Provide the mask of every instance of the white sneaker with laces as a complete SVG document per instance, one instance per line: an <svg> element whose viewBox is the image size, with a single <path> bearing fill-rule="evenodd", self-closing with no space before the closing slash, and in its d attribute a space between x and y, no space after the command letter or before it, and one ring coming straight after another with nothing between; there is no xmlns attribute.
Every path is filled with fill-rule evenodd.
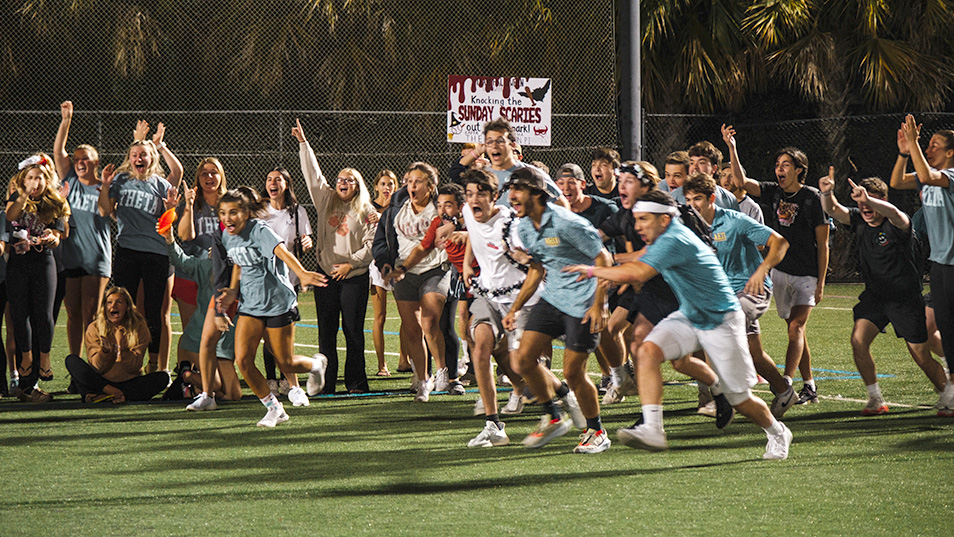
<svg viewBox="0 0 954 537"><path fill-rule="evenodd" d="M937 416L942 417L954 417L954 386L949 382L941 393L937 405Z"/></svg>
<svg viewBox="0 0 954 537"><path fill-rule="evenodd" d="M561 415L560 419L551 419L550 414L544 414L541 418L539 423L536 429L522 441L524 446L531 449L542 447L558 436L563 436L569 431L571 424L565 415Z"/></svg>
<svg viewBox="0 0 954 537"><path fill-rule="evenodd" d="M325 381L325 372L327 367L328 361L327 357L321 353L317 353L312 356L313 362L312 371L309 373L306 385L307 387L307 394L310 396L316 395L324 389Z"/></svg>
<svg viewBox="0 0 954 537"><path fill-rule="evenodd" d="M599 453L609 449L611 442L605 430L596 430L587 428L584 433L580 435L580 443L574 449L574 453L591 454Z"/></svg>
<svg viewBox="0 0 954 537"><path fill-rule="evenodd" d="M438 370L434 376L434 391L444 392L448 391L449 387L448 372L446 368L443 368Z"/></svg>
<svg viewBox="0 0 954 537"><path fill-rule="evenodd" d="M420 383L417 395L416 394L415 401L418 402L428 402L430 393L434 390L435 386L434 377L429 377L428 379Z"/></svg>
<svg viewBox="0 0 954 537"><path fill-rule="evenodd" d="M617 430L617 438L625 445L635 448L644 449L650 451L663 451L668 449L666 434L661 428L657 428L644 424L640 424L629 428L625 428Z"/></svg>
<svg viewBox="0 0 954 537"><path fill-rule="evenodd" d="M789 385L788 389L780 394L776 395L771 404L770 409L773 416L777 419L781 419L788 410L798 402L798 396L793 387Z"/></svg>
<svg viewBox="0 0 954 537"><path fill-rule="evenodd" d="M194 398L194 401L186 407L186 410L191 411L210 411L218 409L214 398L203 392Z"/></svg>
<svg viewBox="0 0 954 537"><path fill-rule="evenodd" d="M500 410L500 414L509 415L519 414L522 413L524 407L524 403L521 395L512 390L509 397L508 403Z"/></svg>
<svg viewBox="0 0 954 537"><path fill-rule="evenodd" d="M468 442L468 447L474 448L477 447L483 447L487 448L497 446L503 446L509 444L509 439L504 430L504 424L501 422L499 429L496 423L488 420L483 430L474 438Z"/></svg>
<svg viewBox="0 0 954 537"><path fill-rule="evenodd" d="M306 393L299 385L295 387L291 388L288 394L288 400L296 407L306 406L310 406L310 402Z"/></svg>
<svg viewBox="0 0 954 537"><path fill-rule="evenodd" d="M285 411L281 403L277 403L268 408L266 415L257 424L258 427L273 428L279 424L283 423L289 420L289 417Z"/></svg>
<svg viewBox="0 0 954 537"><path fill-rule="evenodd" d="M485 414L485 408L481 396L478 395L478 397L475 403L473 411L475 416L480 416Z"/></svg>
<svg viewBox="0 0 954 537"><path fill-rule="evenodd" d="M782 433L777 435L769 435L765 453L764 452L763 459L770 460L783 460L788 458L789 448L793 438L792 432L782 423L784 429Z"/></svg>
<svg viewBox="0 0 954 537"><path fill-rule="evenodd" d="M620 403L624 401L625 397L617 386L612 385L607 388L606 393L605 393L601 402L602 405L608 405Z"/></svg>
<svg viewBox="0 0 954 537"><path fill-rule="evenodd" d="M716 417L717 411L717 406L714 400L711 400L705 404L697 409L697 414L715 418Z"/></svg>
<svg viewBox="0 0 954 537"><path fill-rule="evenodd" d="M565 409L569 414L574 426L579 429L585 428L586 424L586 420L582 413L574 393L571 390L563 399L565 405Z"/></svg>

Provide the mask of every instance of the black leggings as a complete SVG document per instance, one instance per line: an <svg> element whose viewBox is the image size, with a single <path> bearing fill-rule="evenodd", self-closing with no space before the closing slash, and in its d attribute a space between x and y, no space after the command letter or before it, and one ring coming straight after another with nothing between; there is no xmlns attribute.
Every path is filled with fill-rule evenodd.
<svg viewBox="0 0 954 537"><path fill-rule="evenodd" d="M134 299L137 295L140 282L142 282L144 295L143 313L150 333L150 342L148 348L149 353L157 353L160 349L160 339L163 322L162 315L162 306L165 295L169 273L169 256L117 247L115 255L113 274L114 285L124 287Z"/></svg>
<svg viewBox="0 0 954 537"><path fill-rule="evenodd" d="M941 336L943 348L949 371L954 372L954 266L933 262L930 273L931 299L937 325Z"/></svg>
<svg viewBox="0 0 954 537"><path fill-rule="evenodd" d="M53 307L56 288L56 269L53 255L21 255L13 254L10 258L7 268L7 288L15 341L17 350L22 353L34 351L41 353L50 353L53 334L54 320ZM33 349L34 331L39 348ZM38 371L39 361L35 360L34 372Z"/></svg>
<svg viewBox="0 0 954 537"><path fill-rule="evenodd" d="M340 318L340 325L345 337L346 345L346 358L344 376L346 389L367 392L369 388L365 367L365 347L364 324L369 296L369 274L366 273L339 281L329 277L327 287L315 287L314 291L319 331L319 351L329 359L325 377L324 393L334 393L338 372L337 339Z"/></svg>
<svg viewBox="0 0 954 537"><path fill-rule="evenodd" d="M127 401L147 401L167 388L172 380L166 371L159 371L135 377L129 380L121 382L115 382L107 380L94 368L87 362L78 356L74 355L68 355L65 361L66 367L73 379L81 397L85 398L85 394L97 394L102 393L107 384L119 388L123 393Z"/></svg>

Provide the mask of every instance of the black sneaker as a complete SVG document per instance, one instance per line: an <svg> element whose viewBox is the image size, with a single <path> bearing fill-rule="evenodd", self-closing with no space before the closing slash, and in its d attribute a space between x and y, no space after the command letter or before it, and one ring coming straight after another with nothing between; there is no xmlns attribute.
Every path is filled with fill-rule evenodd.
<svg viewBox="0 0 954 537"><path fill-rule="evenodd" d="M723 394L713 396L716 406L716 415L715 419L717 428L722 429L733 421L735 410Z"/></svg>
<svg viewBox="0 0 954 537"><path fill-rule="evenodd" d="M817 390L807 384L804 384L802 389L799 392L799 397L797 403L798 405L814 403L818 403Z"/></svg>

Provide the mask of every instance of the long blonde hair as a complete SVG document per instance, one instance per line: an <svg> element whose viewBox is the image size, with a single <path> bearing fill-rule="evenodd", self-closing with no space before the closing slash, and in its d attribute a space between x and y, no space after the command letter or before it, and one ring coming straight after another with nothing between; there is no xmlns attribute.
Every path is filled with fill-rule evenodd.
<svg viewBox="0 0 954 537"><path fill-rule="evenodd" d="M94 322L101 337L105 337L109 332L110 328L121 326L125 332L127 344L129 348L136 348L140 343L138 339L140 331L145 331L148 335L147 325L143 315L137 310L130 294L124 287L115 286L110 288L105 292ZM107 319L105 311L109 297L118 293L127 304L127 312L125 320L118 326ZM147 339L143 344L149 344Z"/></svg>
<svg viewBox="0 0 954 537"><path fill-rule="evenodd" d="M116 173L126 173L135 178L140 180L144 180L154 176L164 177L165 173L160 163L160 157L157 149L154 143L150 140L133 142L128 148L125 159L121 165L116 169ZM138 146L145 147L150 156L150 165L143 177L138 177L135 172L133 167L130 162L130 154L132 149Z"/></svg>
<svg viewBox="0 0 954 537"><path fill-rule="evenodd" d="M336 191L335 195L330 197L327 208L329 213L339 208L348 208L343 212L347 212L355 216L357 220L363 221L368 210L373 208L370 202L370 195L362 175L359 171L353 168L345 168L339 171L339 176L343 173L348 173L355 179L357 190L351 200L347 201L341 200Z"/></svg>
<svg viewBox="0 0 954 537"><path fill-rule="evenodd" d="M193 187L198 187L201 192L200 182L202 169L207 164L212 164L216 169L221 178L217 190L219 198L226 193L228 189L227 187L225 170L220 160L215 157L206 157L199 161L196 170ZM193 203L193 207L197 209L206 204L203 196L197 195ZM214 213L215 207L212 207Z"/></svg>
<svg viewBox="0 0 954 537"><path fill-rule="evenodd" d="M71 214L69 205L60 193L60 181L55 171L51 157L44 153L38 152L33 155L40 158L38 162L26 166L11 178L11 187L15 188L20 195L26 198L25 212L36 213L42 223L48 224L62 218L67 218ZM24 181L28 173L34 168L40 170L45 180L45 190L38 199L34 199L24 189Z"/></svg>

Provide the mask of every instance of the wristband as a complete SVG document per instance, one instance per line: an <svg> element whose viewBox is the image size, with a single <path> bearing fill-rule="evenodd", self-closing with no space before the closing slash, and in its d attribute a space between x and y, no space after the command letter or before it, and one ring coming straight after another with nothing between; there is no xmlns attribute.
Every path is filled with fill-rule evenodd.
<svg viewBox="0 0 954 537"><path fill-rule="evenodd" d="M898 156L904 158L910 158L910 153L904 153L899 151Z"/></svg>
<svg viewBox="0 0 954 537"><path fill-rule="evenodd" d="M592 278L593 276L594 267L592 266L591 266L587 268L587 273L586 271L587 277L588 278Z"/></svg>
<svg viewBox="0 0 954 537"><path fill-rule="evenodd" d="M164 140L163 142L162 142L156 146L157 148L157 150L161 150L167 147L167 146Z"/></svg>

